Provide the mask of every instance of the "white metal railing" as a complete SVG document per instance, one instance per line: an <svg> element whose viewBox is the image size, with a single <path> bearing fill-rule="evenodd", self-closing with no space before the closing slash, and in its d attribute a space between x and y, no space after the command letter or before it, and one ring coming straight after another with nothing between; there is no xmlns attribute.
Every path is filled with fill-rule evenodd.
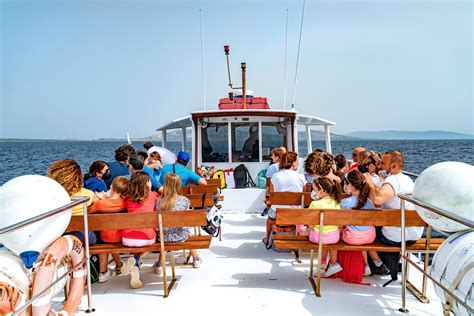
<svg viewBox="0 0 474 316"><path fill-rule="evenodd" d="M467 309L470 314L474 314L474 308L470 306L465 302L428 273L416 265L406 254L405 222L405 203L409 202L422 207L466 226L471 230L474 230L474 221L437 207L413 197L412 194L398 194L398 196L401 200L401 236L402 270L402 307L398 310L405 313L409 312L406 308L406 294L407 284L406 275L407 267L406 263L409 263L422 273L424 278L428 278L442 289ZM425 260L430 260L426 255ZM447 313L451 312L448 308Z"/></svg>
<svg viewBox="0 0 474 316"><path fill-rule="evenodd" d="M82 196L78 196L76 197L70 197L72 202L52 210L48 212L28 219L20 222L0 229L0 236L10 233L29 225L63 212L68 210L73 207L82 204L84 208L84 228L85 232L88 232L87 217L87 202L90 197ZM86 257L74 266L69 269L56 280L42 291L30 299L23 305L15 309L12 316L18 315L30 306L34 301L40 297L75 269L89 261L89 247L84 247L86 251ZM88 307L86 312L89 313L95 310L90 306L92 305L91 298L91 287L90 268L89 264L86 264L87 274ZM85 243L88 246L88 234L84 233Z"/></svg>

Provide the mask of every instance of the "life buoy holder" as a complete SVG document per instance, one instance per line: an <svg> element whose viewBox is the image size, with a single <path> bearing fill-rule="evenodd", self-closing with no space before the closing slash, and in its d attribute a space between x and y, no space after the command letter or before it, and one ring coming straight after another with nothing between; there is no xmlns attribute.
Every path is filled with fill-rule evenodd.
<svg viewBox="0 0 474 316"><path fill-rule="evenodd" d="M35 269L35 275L33 281L32 292L32 296L39 294L53 282L55 273L60 263L69 256L73 267L79 264L84 258L84 252L81 241L77 238L71 235L67 235L59 238L50 246L46 250L43 258ZM54 311L51 307L51 299L54 294L52 287L39 298L32 303L32 315L50 315L71 316L75 314L81 302L87 272L84 265L73 270L69 294L62 310L58 312Z"/></svg>

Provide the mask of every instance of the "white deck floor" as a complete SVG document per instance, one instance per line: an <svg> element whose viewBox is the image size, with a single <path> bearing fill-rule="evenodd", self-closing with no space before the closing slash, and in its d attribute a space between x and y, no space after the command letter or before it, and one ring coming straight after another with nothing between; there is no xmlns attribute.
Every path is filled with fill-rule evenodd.
<svg viewBox="0 0 474 316"><path fill-rule="evenodd" d="M162 278L153 274L152 265L156 256L148 256L142 269L143 288L136 290L131 289L129 283L130 277L118 276L103 284L94 284L92 288L94 313L89 315L224 315L389 315L399 314L398 309L401 305L401 289L400 282L395 282L385 288L381 287L390 277L371 276L363 280L371 285L360 285L345 283L339 279L322 280L321 299L315 296L307 277L309 269L309 256L304 253L302 265L295 263L290 253L279 253L265 249L261 241L264 234L265 218L254 214L225 214L223 226L223 239L214 238L210 249L199 251L204 261L200 269L193 269L191 265L184 266L180 264L176 267L177 281L168 298L163 298ZM407 291L407 306L411 315L442 315L441 305L431 286L428 293L430 304L421 304L411 293ZM87 298L85 294L78 314L83 315L87 305ZM176 252L177 261L182 263L182 252ZM411 269L411 276L415 281L418 273Z"/></svg>

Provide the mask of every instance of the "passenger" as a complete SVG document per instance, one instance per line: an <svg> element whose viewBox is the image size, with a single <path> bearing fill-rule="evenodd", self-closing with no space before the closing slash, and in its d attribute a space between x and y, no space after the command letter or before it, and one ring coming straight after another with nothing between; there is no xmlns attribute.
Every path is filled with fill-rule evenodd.
<svg viewBox="0 0 474 316"><path fill-rule="evenodd" d="M170 173L166 175L163 187L164 194L161 198L157 200L155 210L159 212L160 211L166 212L171 211L175 211L188 210L190 205L190 200L182 195L182 189L181 180L178 175ZM189 227L168 227L163 230L164 238L164 242L181 242L185 241L189 238L191 231ZM199 268L203 260L198 255L196 249L190 250L193 260L193 268ZM161 267L161 252L160 255L154 266L155 273L161 275L162 271Z"/></svg>
<svg viewBox="0 0 474 316"><path fill-rule="evenodd" d="M131 177L127 187L126 207L129 213L134 213L153 212L155 208L155 204L158 197L158 193L151 190L151 184L149 175L142 171L136 171ZM126 229L122 231L122 244L128 247L144 247L155 243L156 239L156 232L154 228L136 228L132 229ZM130 283L132 288L136 289L142 287L142 283L140 279L140 269L142 258L147 253L140 253L128 259L127 265L133 265L130 271L131 275L131 279Z"/></svg>
<svg viewBox="0 0 474 316"><path fill-rule="evenodd" d="M147 142L146 141L143 145L143 146L145 150L146 151L147 151L152 147L155 145L150 141Z"/></svg>
<svg viewBox="0 0 474 316"><path fill-rule="evenodd" d="M320 177L325 177L333 181L337 182L338 185L341 185L341 178L340 178L333 173L336 171L336 164L334 160L334 158L331 153L326 152L322 154L321 153L319 163L315 163L315 173Z"/></svg>
<svg viewBox="0 0 474 316"><path fill-rule="evenodd" d="M382 179L379 175L379 169L377 165L380 160L379 156L375 153L371 152L370 156L361 162L362 163L358 166L359 172L360 170L363 174L367 172L371 175L373 183L377 186L380 187L382 183Z"/></svg>
<svg viewBox="0 0 474 316"><path fill-rule="evenodd" d="M91 164L89 168L89 172L84 177L84 183L83 187L94 192L107 192L108 190L106 183L103 181L111 179L111 175L108 164L106 162L99 160L100 161L95 161Z"/></svg>
<svg viewBox="0 0 474 316"><path fill-rule="evenodd" d="M347 174L353 170L358 167L358 165L357 161L359 153L360 153L367 150L366 149L362 147L355 147L352 153L352 162L348 169L347 169L345 173Z"/></svg>
<svg viewBox="0 0 474 316"><path fill-rule="evenodd" d="M375 207L372 201L368 197L370 190L369 186L365 180L364 176L359 170L354 170L349 173L345 179L345 192L351 194L349 198L342 199L340 204L342 209L357 209L355 210L366 209L373 210ZM361 245L373 243L376 236L376 231L374 226L346 226L343 230L342 237L345 242L352 245ZM372 274L367 259L367 251L362 251L362 253L365 265L364 272L364 276L368 276ZM369 253L374 254L372 258L374 262L379 260L382 266L383 264L375 251ZM380 269L378 265L377 273ZM387 271L389 270L385 267Z"/></svg>
<svg viewBox="0 0 474 316"><path fill-rule="evenodd" d="M178 153L176 163L172 164L168 164L164 166L160 176L160 183L163 183L164 179L168 173L172 173L177 174L180 178L182 182L182 186L186 186L190 183L201 185L207 185L206 180L198 175L194 172L186 168L187 165L190 159L189 153L182 151Z"/></svg>
<svg viewBox="0 0 474 316"><path fill-rule="evenodd" d="M293 152L287 152L282 157L279 163L280 171L274 174L271 179L272 185L273 183L274 192L302 192L306 182L303 175L297 172L298 166L298 160L297 153ZM266 234L262 241L268 247L268 242L272 229L275 224L276 212L276 208L291 207L295 207L297 206L276 205L272 205L268 213L266 225Z"/></svg>
<svg viewBox="0 0 474 316"><path fill-rule="evenodd" d="M345 171L347 170L348 166L347 161L344 155L342 154L338 154L340 155L335 156L334 160L336 165L336 171L333 173L341 179L345 178L344 177Z"/></svg>
<svg viewBox="0 0 474 316"><path fill-rule="evenodd" d="M95 202L99 200L99 197L90 190L83 188L83 175L80 166L75 160L68 159L57 161L48 167L48 177L51 178L61 184L66 191L71 196L84 196L88 197L87 206L90 207ZM72 207L72 216L84 216L84 209L83 204ZM84 244L85 240L83 231L68 232L68 234L75 236ZM92 231L88 231L89 245L94 245L97 241L97 235Z"/></svg>
<svg viewBox="0 0 474 316"><path fill-rule="evenodd" d="M258 125L252 125L249 129L249 137L246 139L242 148L242 153L244 157L243 161L255 161L256 158L258 162L259 145L258 132Z"/></svg>
<svg viewBox="0 0 474 316"><path fill-rule="evenodd" d="M105 199L98 201L92 205L91 213L108 213L127 212L124 197L125 193L126 193L129 180L122 176L118 176L113 181L111 185L111 194L110 198ZM118 254L113 253L112 256L116 265L115 270L108 269L108 254L99 254L99 284L107 281L115 275L128 274L134 262L133 259L127 267L122 263ZM104 230L100 232L100 241L104 243L120 243L122 240L122 234L121 230Z"/></svg>
<svg viewBox="0 0 474 316"><path fill-rule="evenodd" d="M312 183L315 179L319 178L319 176L316 172L319 167L317 166L322 163L321 154L321 152L313 151L313 152L309 154L304 162L304 174L305 178L308 183Z"/></svg>
<svg viewBox="0 0 474 316"><path fill-rule="evenodd" d="M286 148L284 147L279 147L272 150L272 154L271 158L273 163L268 167L266 174L266 178L271 178L279 169L279 162L284 154L286 153Z"/></svg>
<svg viewBox="0 0 474 316"><path fill-rule="evenodd" d="M375 185L370 174L364 174L366 180L370 187L370 191L369 198L377 205L382 205L382 209L400 209L400 198L396 195L401 192L408 193L413 191L414 183L410 177L402 173L404 162L403 156L399 151L391 150L385 153L382 157L382 167L388 175L379 188ZM384 226L381 230L377 232L377 238L383 243L390 245L397 246L401 245L401 227ZM423 231L423 227L407 227L405 232L407 246L413 244L422 236ZM406 203L406 209L414 209L413 203Z"/></svg>
<svg viewBox="0 0 474 316"><path fill-rule="evenodd" d="M161 170L163 166L163 164L161 160L161 156L159 152L157 151L153 151L152 153L151 151L149 158L146 159L147 163L146 165L151 168L155 171L155 173L159 172L158 175L161 174ZM158 178L159 180L159 175Z"/></svg>
<svg viewBox="0 0 474 316"><path fill-rule="evenodd" d="M146 173L149 177L152 185L151 190L153 191L157 191L162 187L162 183L155 177L155 174L153 170L149 167L144 165L144 160L142 156L140 155L135 155L130 157L129 164L130 172L133 174L137 172L142 171Z"/></svg>
<svg viewBox="0 0 474 316"><path fill-rule="evenodd" d="M124 176L129 178L130 174L128 163L131 156L136 154L136 151L133 146L129 145L123 145L115 150L115 157L116 161L108 163L111 176L108 180L105 180L108 189L109 188L114 178L118 176Z"/></svg>
<svg viewBox="0 0 474 316"><path fill-rule="evenodd" d="M309 208L323 209L340 209L341 194L339 185L334 181L325 177L321 177L313 181L313 189L316 193L317 200L313 201L309 206ZM337 250L330 250L330 263L327 267L327 256L328 250L322 250L322 257L320 258L322 267L327 269L322 273L322 277L328 277L338 272L342 271L342 268L337 261ZM338 242L340 238L340 231L337 225L324 225L322 232L322 244L334 244ZM303 235L308 234L311 242L318 244L319 242L319 234L320 226L316 225L313 227L309 227L307 231L300 233Z"/></svg>

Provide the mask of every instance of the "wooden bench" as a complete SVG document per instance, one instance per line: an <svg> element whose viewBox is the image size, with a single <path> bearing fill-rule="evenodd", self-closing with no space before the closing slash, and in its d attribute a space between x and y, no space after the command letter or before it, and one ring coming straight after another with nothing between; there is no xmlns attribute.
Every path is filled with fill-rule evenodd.
<svg viewBox="0 0 474 316"><path fill-rule="evenodd" d="M376 226L401 226L401 210L338 210L330 209L328 210L296 208L277 209L276 216L276 225L291 225L302 224L310 226L319 225L336 225L340 226L353 225ZM310 250L310 272L309 279L317 297L320 297L321 264L319 259L317 266L317 274L316 283L313 275L314 263L314 251L317 250L318 254L318 258L321 258L323 248L330 250L363 251L372 251L397 252L401 252L401 247L389 246L376 241L374 243L366 245L350 245L342 241L332 245L323 245L321 235L319 244L315 244L310 241L308 236L296 236L276 235L274 237L275 247L279 248L294 249L303 249ZM406 247L407 252L424 252L427 258L430 252L435 251L445 239L439 238L430 238L431 234L431 227L428 226L427 234L427 238L421 238L414 244ZM425 227L427 225L419 216L416 211L411 210L407 210L406 213L405 223L406 227ZM407 280L407 287L423 302L427 302L426 294L427 278L423 277L422 291L421 292ZM425 259L424 268L426 272L428 268L428 260Z"/></svg>
<svg viewBox="0 0 474 316"><path fill-rule="evenodd" d="M187 197L190 201L190 208L195 209L204 209L208 207L212 207L214 204L214 199L212 194L208 193L195 193L191 194L183 194L183 196Z"/></svg>
<svg viewBox="0 0 474 316"><path fill-rule="evenodd" d="M160 241L151 245L142 247L127 247L119 243L111 243L97 244L89 247L89 254L96 254L121 253L162 252L163 282L164 297L168 296L171 289L176 281L175 272L174 255L173 251L192 249L208 249L212 238L211 236L190 236L185 242L163 242L163 227L183 227L202 226L207 224L206 215L206 210L188 210L184 211L157 212L137 213L123 213L89 214L87 217L89 230L123 229L146 228L159 228ZM83 216L72 216L66 231L84 231L84 220ZM169 286L167 286L166 265L166 253L171 251L171 266L172 277Z"/></svg>

